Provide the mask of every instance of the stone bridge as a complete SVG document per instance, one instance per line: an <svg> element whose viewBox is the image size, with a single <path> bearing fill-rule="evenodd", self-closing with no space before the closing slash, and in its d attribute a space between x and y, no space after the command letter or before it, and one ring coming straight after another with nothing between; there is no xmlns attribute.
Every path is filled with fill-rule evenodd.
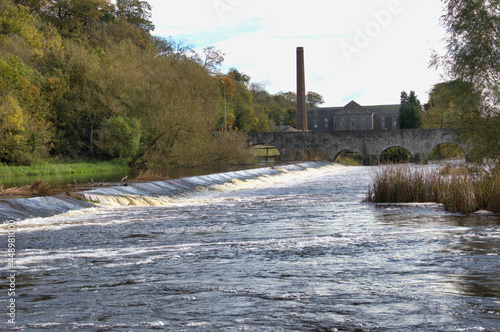
<svg viewBox="0 0 500 332"><path fill-rule="evenodd" d="M318 153L328 156L329 161L335 161L339 154L343 152L356 152L362 156L364 165L371 165L378 164L382 153L391 147L402 147L409 151L413 157L413 162L420 162L426 160L427 155L437 146L444 143L451 143L459 145L466 154L467 148L459 143L455 134L450 129L407 129L403 130L386 130L323 132L318 131L300 132L248 133L248 139L253 146L262 144L274 146L279 150L282 159L289 159L309 153Z"/></svg>

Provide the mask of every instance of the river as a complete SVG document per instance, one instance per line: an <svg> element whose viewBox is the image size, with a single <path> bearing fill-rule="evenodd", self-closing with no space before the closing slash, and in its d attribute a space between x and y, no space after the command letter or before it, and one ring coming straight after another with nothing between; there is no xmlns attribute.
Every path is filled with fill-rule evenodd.
<svg viewBox="0 0 500 332"><path fill-rule="evenodd" d="M50 217L25 219L15 222L15 296L9 298L5 289L0 296L3 312L0 328L27 331L406 331L500 331L500 216L490 214L461 215L447 212L438 204L371 204L362 202L376 167L348 167L324 163L309 163L300 165L251 170L132 187L102 188L85 194L89 200L101 202L98 207L85 208ZM9 323L7 304L15 298L15 324ZM7 250L7 226L4 222L0 244ZM9 276L9 267L2 261L1 274Z"/></svg>

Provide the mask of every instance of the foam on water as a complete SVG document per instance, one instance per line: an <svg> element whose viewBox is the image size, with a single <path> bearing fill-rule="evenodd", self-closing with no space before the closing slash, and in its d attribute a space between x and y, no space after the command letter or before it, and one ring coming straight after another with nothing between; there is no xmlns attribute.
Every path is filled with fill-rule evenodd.
<svg viewBox="0 0 500 332"><path fill-rule="evenodd" d="M346 168L342 165L325 162L307 162L298 164L278 166L192 177L142 183L132 183L127 186L119 186L100 188L83 192L71 193L71 197L67 195L61 195L50 197L24 198L0 201L0 221L13 220L18 220L17 226L19 230L61 227L68 227L65 216L72 216L76 214L95 214L97 208L150 207L164 207L195 204L202 200L211 199L220 193L229 191L249 189L270 186L280 183L288 182L298 178L317 176ZM8 224L0 224L0 230L5 230ZM46 219L60 214L64 218L56 218Z"/></svg>
<svg viewBox="0 0 500 332"><path fill-rule="evenodd" d="M299 177L314 176L345 168L341 165L323 162L309 162L298 164L239 171L163 181L144 183L135 183L130 185L110 188L101 188L81 193L82 199L90 201L103 206L167 206L178 203L180 200L213 192L225 192L235 190L249 189L267 186L282 182L290 181Z"/></svg>

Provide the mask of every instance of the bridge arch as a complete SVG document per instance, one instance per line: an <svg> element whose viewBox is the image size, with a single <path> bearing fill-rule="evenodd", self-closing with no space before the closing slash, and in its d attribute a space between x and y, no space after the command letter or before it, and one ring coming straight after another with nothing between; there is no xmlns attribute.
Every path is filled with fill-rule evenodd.
<svg viewBox="0 0 500 332"><path fill-rule="evenodd" d="M365 159L363 155L361 155L360 151L356 151L353 149L345 149L341 151L336 151L334 157L330 159L335 162L339 162L340 160L339 159L347 157L349 161L349 162L353 161L361 163L364 163L364 159Z"/></svg>
<svg viewBox="0 0 500 332"><path fill-rule="evenodd" d="M260 162L266 162L264 163L274 162L277 160L281 160L282 152L281 152L279 147L264 142L260 143L256 143L254 144L253 142L249 141L250 145L253 150L259 151L260 152L254 154L254 157L260 160ZM276 155L276 151L277 149L277 153Z"/></svg>
<svg viewBox="0 0 500 332"><path fill-rule="evenodd" d="M378 163L382 163L384 161L383 158L386 157L390 159L386 161L389 161L398 162L403 160L403 158L407 157L406 161L407 160L411 162L415 160L415 154L409 149L403 146L399 145L391 145L391 146L385 149L378 155L377 159ZM390 149L402 149L398 151L394 150L393 151L393 155L391 156L389 152ZM403 153L407 152L407 156L402 155L402 152ZM397 152L398 154L395 153Z"/></svg>
<svg viewBox="0 0 500 332"><path fill-rule="evenodd" d="M429 152L429 159L438 159L450 157L459 157L467 159L468 157L466 150L463 145L456 142L446 141L436 144ZM453 154L460 154L460 156L457 155L453 156ZM445 151L439 151L439 149L443 149Z"/></svg>
<svg viewBox="0 0 500 332"><path fill-rule="evenodd" d="M344 150L357 152L363 157L365 165L377 163L383 151L396 146L404 148L413 156L414 161L418 162L426 159L429 152L436 146L443 143L456 143L466 152L464 146L459 144L456 134L448 129L406 129L402 130L376 130L329 132L320 131L300 132L248 133L248 140L254 145L258 143L276 146L283 159L313 151L323 152L332 162Z"/></svg>
<svg viewBox="0 0 500 332"><path fill-rule="evenodd" d="M378 154L379 159L383 153L392 148L401 148L406 150L412 155L410 156L415 156L415 151L410 147L404 144L401 144L397 142L396 142L389 144L382 146Z"/></svg>

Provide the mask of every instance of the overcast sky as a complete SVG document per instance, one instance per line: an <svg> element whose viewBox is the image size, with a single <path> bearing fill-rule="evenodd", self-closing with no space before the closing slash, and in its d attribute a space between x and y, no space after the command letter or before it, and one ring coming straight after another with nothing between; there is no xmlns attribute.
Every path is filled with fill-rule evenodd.
<svg viewBox="0 0 500 332"><path fill-rule="evenodd" d="M231 66L250 76L253 83L262 83L270 93L296 91L296 48L300 46L305 49L306 81L306 90L317 92L325 98L325 106L342 106L353 100L365 106L379 104L398 104L401 91L414 90L422 103L427 102L429 89L441 80L440 73L427 67L433 50L443 54L444 28L440 26L440 17L443 13L442 1L436 0L225 0L147 0L153 6L153 21L156 27L153 34L166 37L171 36L177 40L186 39L198 49L213 45L227 54L221 71L226 73Z"/></svg>

